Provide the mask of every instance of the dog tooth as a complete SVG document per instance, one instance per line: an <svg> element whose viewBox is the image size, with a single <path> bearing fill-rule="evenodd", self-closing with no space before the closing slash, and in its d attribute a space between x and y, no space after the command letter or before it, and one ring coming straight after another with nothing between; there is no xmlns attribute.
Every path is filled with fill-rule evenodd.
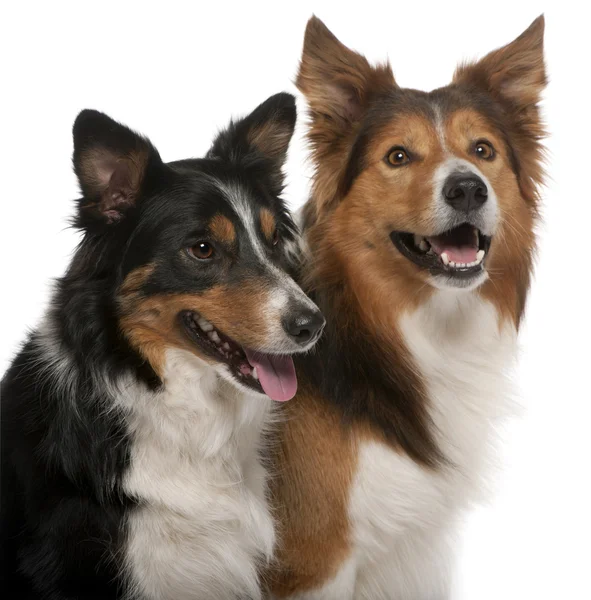
<svg viewBox="0 0 591 600"><path fill-rule="evenodd" d="M484 257L485 253L485 251L483 250L479 250L476 255L476 260L478 263L482 261Z"/></svg>
<svg viewBox="0 0 591 600"><path fill-rule="evenodd" d="M420 247L420 244L423 238L420 236L416 234L414 234L414 242L415 246Z"/></svg>
<svg viewBox="0 0 591 600"><path fill-rule="evenodd" d="M229 343L225 342L222 347L223 347L223 349L227 351L230 350L230 346Z"/></svg>
<svg viewBox="0 0 591 600"><path fill-rule="evenodd" d="M446 254L445 252L441 254L441 257L443 264L447 266L450 262L447 253Z"/></svg>
<svg viewBox="0 0 591 600"><path fill-rule="evenodd" d="M221 340L217 332L215 331L211 331L213 332L208 333L208 336L214 343L219 344L220 344Z"/></svg>
<svg viewBox="0 0 591 600"><path fill-rule="evenodd" d="M256 367L254 367L251 373L252 377L256 380L259 380L258 375Z"/></svg>
<svg viewBox="0 0 591 600"><path fill-rule="evenodd" d="M450 261L449 264L450 267L455 268L456 268L456 263L454 261Z"/></svg>
<svg viewBox="0 0 591 600"><path fill-rule="evenodd" d="M427 241L423 238L420 242L418 246L423 252L427 252L428 251L430 247Z"/></svg>
<svg viewBox="0 0 591 600"><path fill-rule="evenodd" d="M212 324L202 317L198 318L198 323L200 327L203 331L208 332L212 331L214 328Z"/></svg>

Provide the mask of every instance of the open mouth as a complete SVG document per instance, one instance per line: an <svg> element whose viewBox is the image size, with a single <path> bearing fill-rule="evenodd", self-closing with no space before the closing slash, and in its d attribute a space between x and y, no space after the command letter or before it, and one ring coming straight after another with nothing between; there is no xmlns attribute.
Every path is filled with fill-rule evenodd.
<svg viewBox="0 0 591 600"><path fill-rule="evenodd" d="M202 316L196 312L187 310L180 313L181 322L190 340L202 351L211 358L227 365L232 375L242 384L260 393L264 393L272 399L278 401L285 401L291 399L297 391L297 380L293 361L290 356L264 353L244 347L216 328Z"/></svg>
<svg viewBox="0 0 591 600"><path fill-rule="evenodd" d="M484 269L485 263L491 242L491 237L485 235L477 228L467 223L435 236L422 236L415 234L403 232L391 232L391 239L398 250L406 257L419 266L427 269L434 275L444 274L453 277L466 279L479 275Z"/></svg>

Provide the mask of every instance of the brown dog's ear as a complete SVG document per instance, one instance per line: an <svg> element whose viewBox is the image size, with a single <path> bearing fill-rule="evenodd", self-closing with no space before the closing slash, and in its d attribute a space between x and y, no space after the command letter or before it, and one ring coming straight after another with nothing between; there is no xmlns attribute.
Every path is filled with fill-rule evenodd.
<svg viewBox="0 0 591 600"><path fill-rule="evenodd" d="M535 203L537 195L536 186L542 182L543 176L542 162L543 150L539 140L546 136L538 105L539 100L547 82L543 50L544 28L544 16L540 15L517 39L507 45L490 53L481 60L471 64L461 65L454 75L454 83L482 90L489 94L501 104L511 124L510 137L519 160L520 186L525 197Z"/></svg>
<svg viewBox="0 0 591 600"><path fill-rule="evenodd" d="M371 66L366 58L343 45L328 29L321 20L314 16L308 22L305 34L303 49L296 85L305 96L309 105L311 121L308 136L315 161L318 168L313 187L314 206L317 217L326 208L333 207L340 197L353 136L359 126L372 98L382 93L386 93L396 86L389 64Z"/></svg>
<svg viewBox="0 0 591 600"><path fill-rule="evenodd" d="M92 110L83 110L78 116L73 127L74 147L73 163L83 196L80 207L79 222L82 227L109 225L119 222L130 208L134 207L140 194L143 182L149 163L161 163L157 152L148 140L100 112Z"/></svg>
<svg viewBox="0 0 591 600"><path fill-rule="evenodd" d="M361 117L371 96L380 91L389 89L396 84L389 64L372 67L363 56L349 49L334 36L321 20L314 16L308 22L305 34L302 57L296 83L299 90L307 97L313 120L322 120L328 131L347 129Z"/></svg>
<svg viewBox="0 0 591 600"><path fill-rule="evenodd" d="M478 62L460 66L454 76L454 82L461 83L468 83L482 87L502 101L513 104L521 109L537 103L547 82L543 54L544 18L542 14L516 39L509 44L490 53Z"/></svg>

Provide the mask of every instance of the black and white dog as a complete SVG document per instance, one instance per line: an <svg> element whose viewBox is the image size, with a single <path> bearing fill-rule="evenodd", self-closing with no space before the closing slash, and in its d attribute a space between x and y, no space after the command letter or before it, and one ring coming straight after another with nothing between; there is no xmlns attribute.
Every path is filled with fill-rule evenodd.
<svg viewBox="0 0 591 600"><path fill-rule="evenodd" d="M220 134L205 158L164 163L150 142L99 112L84 110L74 124L74 165L82 193L75 223L84 235L65 276L59 280L45 321L31 334L2 381L2 539L4 582L11 598L185 600L260 599L258 566L272 554L276 534L266 500L266 472L259 454L265 428L271 418L271 399L287 400L295 394L297 382L290 354L305 351L319 338L324 322L322 315L289 276L291 250L296 244L296 230L282 200L282 168L296 119L294 98L280 93Z"/></svg>

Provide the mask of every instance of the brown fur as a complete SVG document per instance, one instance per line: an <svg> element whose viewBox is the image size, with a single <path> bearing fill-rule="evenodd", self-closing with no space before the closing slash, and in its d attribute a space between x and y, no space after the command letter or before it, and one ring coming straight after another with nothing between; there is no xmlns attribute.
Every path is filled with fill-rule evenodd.
<svg viewBox="0 0 591 600"><path fill-rule="evenodd" d="M427 398L420 374L404 345L398 322L401 315L425 302L433 292L425 273L396 250L389 237L391 231L411 231L425 236L436 234L432 220L433 174L448 152L477 165L492 184L499 201L500 225L486 262L490 278L478 291L497 307L500 318L519 324L526 298L535 244L533 228L537 217L538 187L542 179L540 140L544 132L536 102L546 82L542 52L543 17L510 45L493 52L477 63L458 68L451 85L428 94L399 88L388 65L371 67L365 58L342 45L315 16L308 23L297 85L309 101L311 120L308 136L316 169L311 198L304 210L304 229L311 255L304 267L304 280L327 318L327 336L332 336L333 343L324 354L320 347L317 360L348 360L345 348L350 344L355 350L352 360L363 360L368 353L381 373L356 383L360 388L350 390L350 403L336 406L314 374L314 362L299 375L305 390L288 408L277 466L279 476L273 486L281 524L278 563L270 578L272 590L280 597L318 587L329 580L346 557L350 542L345 502L355 465L357 441L365 436L380 439L432 469L444 461L431 437ZM391 147L400 145L411 149L416 159L406 168L392 168L383 160ZM490 140L497 151L496 160L484 161L472 154L473 143L482 137ZM366 401L363 414L355 413L353 401L356 393ZM400 396L380 397L382 386L392 385ZM442 147L438 125L443 129L447 148Z"/></svg>
<svg viewBox="0 0 591 600"><path fill-rule="evenodd" d="M277 572L277 578L268 582L277 597L285 597L301 589L309 589L321 584L327 574L336 573L339 565L347 556L350 550L347 511L348 492L354 472L356 451L354 439L340 421L338 412L315 401L313 390L300 388L296 402L288 403L288 417L282 432L282 442L277 449L277 461L286 467L278 471L272 482L273 493L282 501L276 503L278 521L284 526L277 532L282 541L277 558L278 564L290 564L294 570L288 572ZM310 519L301 520L302 516L297 507L300 493L306 497L314 497L318 503L317 509L306 516ZM326 473L322 468L323 461L328 461L335 467ZM318 539L318 531L322 531L322 540ZM317 493L318 489L324 490L320 497Z"/></svg>

